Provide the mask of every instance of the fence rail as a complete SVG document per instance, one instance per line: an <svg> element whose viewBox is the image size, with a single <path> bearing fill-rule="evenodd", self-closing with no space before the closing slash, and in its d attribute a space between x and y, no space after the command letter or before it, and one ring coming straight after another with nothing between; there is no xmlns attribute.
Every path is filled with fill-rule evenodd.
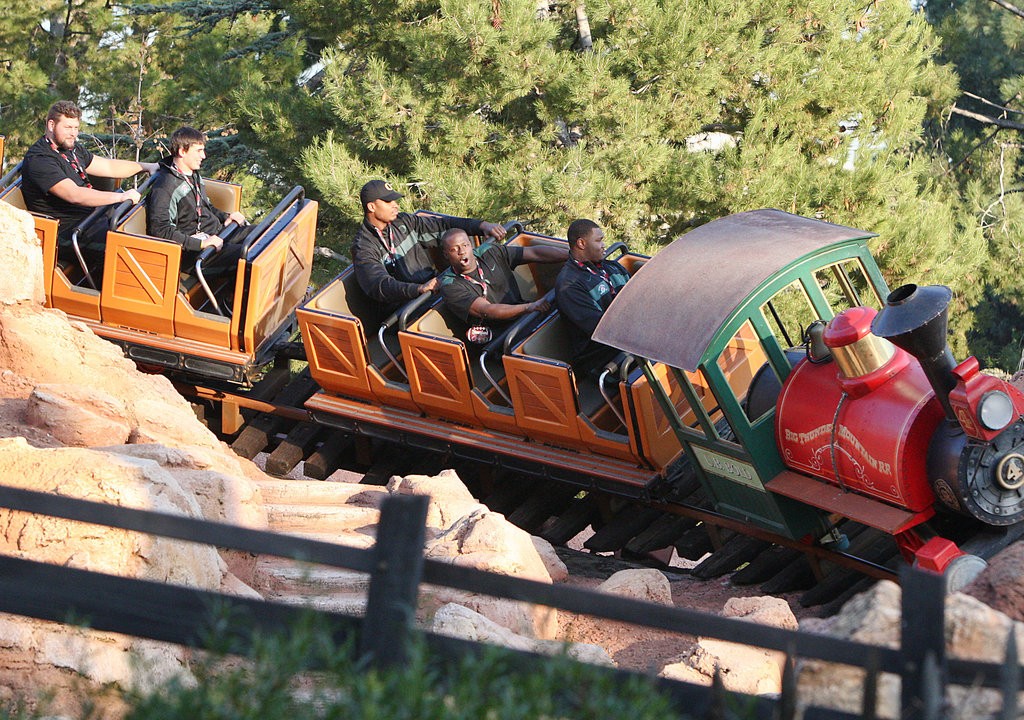
<svg viewBox="0 0 1024 720"><path fill-rule="evenodd" d="M383 503L375 548L361 549L213 522L0 486L0 507L254 553L287 558L368 573L371 578L366 611L363 618L318 610L338 642L352 640L359 651L381 667L403 662L410 635L420 582L531 603L655 629L713 638L787 653L782 694L778 699L751 698L750 708L757 717L792 718L796 712L795 657L839 663L867 669L861 718L875 718L878 672L899 674L903 718L940 718L947 683L1002 689L1005 712L1015 711L1020 669L1011 631L1004 664L946 659L944 637L944 578L907 568L901 574L903 597L900 648L887 648L797 631L780 629L681 608L664 606L581 589L521 579L423 559L427 497L391 496ZM229 624L229 651L247 655L254 634L286 628L312 610L273 602L0 556L0 611L56 622L85 621L91 628L194 647L208 647L211 627L220 611L241 621ZM721 703L721 690L662 679L653 679L687 716L710 716ZM480 652L482 645L424 632L429 648L454 656ZM819 708L809 708L804 715L811 720L855 716ZM536 654L517 652L525 671L535 665ZM606 670L620 678L634 673Z"/></svg>

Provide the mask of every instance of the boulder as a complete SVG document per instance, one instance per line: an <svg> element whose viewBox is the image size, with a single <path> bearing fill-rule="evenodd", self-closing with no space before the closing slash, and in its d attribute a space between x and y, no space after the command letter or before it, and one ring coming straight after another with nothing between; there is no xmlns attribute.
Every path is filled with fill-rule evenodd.
<svg viewBox="0 0 1024 720"><path fill-rule="evenodd" d="M1024 647L1024 626L964 593L953 593L947 597L945 611L945 635L947 656L998 663L1004 660L1006 637L1012 628L1019 648ZM900 587L891 581L881 581L870 589L849 601L836 616L825 619L808 619L801 622L801 629L865 643L893 648L899 648L901 604ZM857 713L861 710L863 687L863 670L843 665L807 660L800 665L798 697L804 702L812 700L814 705ZM951 704L959 709L957 717L967 720L991 716L1002 705L998 691L951 686L948 697ZM900 713L900 682L898 676L882 673L878 683L878 712L881 717L896 718Z"/></svg>
<svg viewBox="0 0 1024 720"><path fill-rule="evenodd" d="M695 677L701 676L700 684L709 684L717 671L726 689L751 695L776 695L780 694L785 658L783 653L710 638L699 638L695 646L689 653L665 666L661 672L662 676L692 682ZM798 624L786 600L772 597L729 598L722 611L723 616L786 629L796 629Z"/></svg>
<svg viewBox="0 0 1024 720"><path fill-rule="evenodd" d="M623 597L665 605L673 606L670 584L663 573L655 569L638 568L619 571L615 573L597 587L598 591Z"/></svg>
<svg viewBox="0 0 1024 720"><path fill-rule="evenodd" d="M427 543L425 554L427 558L521 578L550 583L551 578L533 543L531 536L506 521L502 515L483 509L479 509L459 519L443 533ZM421 589L421 610L428 615L443 604L454 602L474 610L516 633L544 639L553 639L557 633L557 613L555 609L428 585Z"/></svg>
<svg viewBox="0 0 1024 720"><path fill-rule="evenodd" d="M25 303L41 306L45 303L45 290L43 282L41 242L36 235L32 218L30 214L3 201L0 205L0 227L3 233L3 242L0 242L0 266L9 269L17 268L16 272L8 271L0 275L0 301L5 305Z"/></svg>
<svg viewBox="0 0 1024 720"><path fill-rule="evenodd" d="M106 573L214 590L232 587L241 590L214 547L42 515L0 509L0 552L11 556ZM117 683L125 687L144 688L173 675L190 682L186 650L139 639L3 615L0 624L0 683L17 690L19 697L35 697L39 675L30 673L23 679L14 669L23 666L71 671L95 683ZM0 476L11 486L109 504L201 518L201 509L194 496L185 490L172 474L153 461L77 448L40 449L31 447L23 438L0 439Z"/></svg>
<svg viewBox="0 0 1024 720"><path fill-rule="evenodd" d="M531 539L535 548L545 567L552 582L557 583L563 582L568 579L569 575L568 568L558 555L551 543L544 539L533 535Z"/></svg>
<svg viewBox="0 0 1024 720"><path fill-rule="evenodd" d="M27 424L46 431L65 445L84 447L106 445L112 442L127 442L133 428L124 420L127 410L118 399L103 391L76 385L41 384L35 387L28 400L25 418Z"/></svg>
<svg viewBox="0 0 1024 720"><path fill-rule="evenodd" d="M990 559L986 568L968 585L961 592L974 597L1017 621L1024 621L1024 543L1018 542L1012 544Z"/></svg>
<svg viewBox="0 0 1024 720"><path fill-rule="evenodd" d="M471 513L486 508L474 498L454 470L446 469L435 476L415 475L392 477L387 486L388 491L394 494L425 495L430 497L427 514L426 523L429 537L434 537L450 528L452 524Z"/></svg>
<svg viewBox="0 0 1024 720"><path fill-rule="evenodd" d="M507 628L479 613L454 603L443 605L435 614L432 623L432 630L437 633L470 641L496 645L512 649L549 655L557 655L563 653L579 661L597 665L614 666L614 663L606 651L597 645L580 643L566 643L548 640L539 640L515 634Z"/></svg>
<svg viewBox="0 0 1024 720"><path fill-rule="evenodd" d="M69 322L63 312L18 304L0 313L0 366L23 379L17 386L9 385L10 389L56 386L87 388L107 405L112 401L124 407L122 421L130 427L128 440L133 443L156 442L167 445L188 445L220 450L221 444L213 434L198 422L191 408L164 376L141 374L116 345L97 337L81 322ZM20 395L8 395L8 399L27 401L32 389ZM106 444L122 441L116 436L107 439Z"/></svg>
<svg viewBox="0 0 1024 720"><path fill-rule="evenodd" d="M617 571L595 588L596 591L627 598L671 606L672 602L670 585L664 574L657 569L640 568ZM599 642L598 638L610 635L628 637L635 637L640 630L634 626L584 614L576 614L571 616L564 622L562 639L580 642Z"/></svg>

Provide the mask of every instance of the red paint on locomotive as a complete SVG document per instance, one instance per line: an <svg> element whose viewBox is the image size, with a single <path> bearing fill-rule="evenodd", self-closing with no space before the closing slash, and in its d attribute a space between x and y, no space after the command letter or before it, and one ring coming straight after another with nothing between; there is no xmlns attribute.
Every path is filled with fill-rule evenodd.
<svg viewBox="0 0 1024 720"><path fill-rule="evenodd" d="M848 489L922 514L922 522L933 514L934 495L926 473L927 450L935 429L943 421L944 411L918 362L906 352L870 334L870 324L876 312L869 308L853 308L835 317L825 332L825 343L837 354L863 341L871 343L878 360L877 367L868 364L859 375L851 371L850 364L799 362L785 382L777 405L776 437L784 462L791 468Z"/></svg>

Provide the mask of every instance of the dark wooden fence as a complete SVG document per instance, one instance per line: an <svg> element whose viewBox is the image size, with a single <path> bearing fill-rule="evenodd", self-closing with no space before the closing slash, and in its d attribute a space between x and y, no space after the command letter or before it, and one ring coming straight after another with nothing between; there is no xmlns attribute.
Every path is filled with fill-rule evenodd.
<svg viewBox="0 0 1024 720"><path fill-rule="evenodd" d="M900 647L893 649L765 626L676 607L668 607L580 589L531 581L423 559L427 497L391 496L383 504L375 549L364 550L291 536L0 486L0 507L91 523L259 554L272 555L367 573L372 577L364 617L319 611L338 642L349 641L370 661L382 667L403 662L411 638L419 585L425 583L532 603L636 625L723 640L786 653L782 692L779 698L742 698L750 717L788 720L797 714L795 661L798 657L844 664L866 669L861 711L855 715L818 707L806 708L806 719L875 718L879 673L900 675L902 717L935 720L947 717L946 688L951 684L1001 689L1003 697L1002 718L1015 718L1020 669L1012 631L1001 665L946 658L943 632L945 587L943 578L907 568L902 573L903 600ZM218 648L247 655L256 634L282 630L312 611L289 605L0 556L0 611L61 623L72 620L96 629L199 648L207 647L213 622L227 609L233 621L218 640ZM682 717L722 718L727 697L718 678L711 688L657 678L650 679L676 703ZM427 632L421 634L432 651L452 657L481 652L482 645ZM528 672L540 658L533 653L515 652L516 666ZM600 669L624 680L634 673L611 669Z"/></svg>

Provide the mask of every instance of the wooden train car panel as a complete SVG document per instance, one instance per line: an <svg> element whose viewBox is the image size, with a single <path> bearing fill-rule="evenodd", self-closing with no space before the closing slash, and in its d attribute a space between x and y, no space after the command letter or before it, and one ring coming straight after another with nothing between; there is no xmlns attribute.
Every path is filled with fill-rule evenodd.
<svg viewBox="0 0 1024 720"><path fill-rule="evenodd" d="M412 400L405 377L390 359L381 346L377 331L389 314L385 308L367 298L359 286L351 265L316 295L295 311L304 342L311 375L318 384L328 392L369 401L384 402L381 398L389 398L396 406L408 409L418 409ZM402 361L399 354L395 360Z"/></svg>
<svg viewBox="0 0 1024 720"><path fill-rule="evenodd" d="M367 376L367 369L371 362L370 352L372 347L361 318L370 320L381 312L373 313L369 301L358 287L353 269L349 267L342 274L296 311L311 375L321 388L332 393L367 400L374 399ZM383 352L379 351L378 362L383 361Z"/></svg>
<svg viewBox="0 0 1024 720"><path fill-rule="evenodd" d="M178 288L182 249L179 244L145 235L146 212L143 206L132 213L133 225L141 222L141 228L120 229L108 233L105 255L105 268L102 287L101 316L105 323L123 328L133 329L165 337L175 336L174 323L175 299Z"/></svg>
<svg viewBox="0 0 1024 720"><path fill-rule="evenodd" d="M465 344L454 336L451 319L442 305L431 309L406 330L398 333L409 377L410 389L417 406L427 414L469 424L476 424L477 419L472 400L473 382L469 357Z"/></svg>
<svg viewBox="0 0 1024 720"><path fill-rule="evenodd" d="M648 378L641 374L624 387L623 391L628 394L628 405L635 423L635 432L631 434L633 452L645 458L654 468L666 468L682 454L682 449L673 427L651 388ZM677 415L687 424L696 423L696 416L681 388L675 380L670 367L655 362L652 366L652 371L660 384L665 389ZM694 377L697 382L696 387L700 388L699 379ZM703 398L706 388L699 396Z"/></svg>
<svg viewBox="0 0 1024 720"><path fill-rule="evenodd" d="M263 236L255 240L246 260L248 276L244 285L246 289L242 343L236 350L257 354L266 341L273 338L278 329L288 321L294 308L298 306L307 291L312 269L312 263L318 205L315 201L307 201L298 205L294 216L287 216L270 227Z"/></svg>

